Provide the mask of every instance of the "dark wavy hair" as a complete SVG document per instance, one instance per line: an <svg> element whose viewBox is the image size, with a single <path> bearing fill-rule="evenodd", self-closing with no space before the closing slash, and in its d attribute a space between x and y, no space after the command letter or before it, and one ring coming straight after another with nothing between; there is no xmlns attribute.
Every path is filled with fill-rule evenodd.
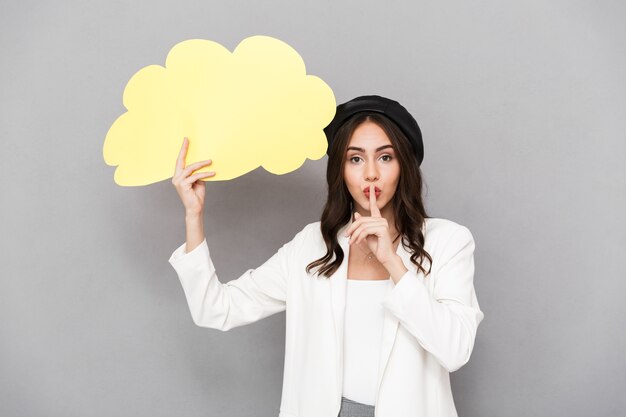
<svg viewBox="0 0 626 417"><path fill-rule="evenodd" d="M329 153L327 168L328 197L321 218L321 231L328 251L323 257L312 262L306 268L307 273L316 267L320 267L316 274L329 277L339 268L344 258L344 253L337 240L338 231L350 221L352 214L352 198L345 183L343 175L347 149L352 135L358 126L367 121L375 123L382 128L390 140L400 164L400 176L396 191L391 202L393 208L396 227L402 237L401 244L412 253L410 259L427 277L430 273L432 258L424 249L424 238L422 227L427 217L422 199L422 179L421 172L414 153L408 139L395 123L381 113L373 112L362 112L356 114L342 125L338 130ZM429 262L428 271L421 265L426 257Z"/></svg>

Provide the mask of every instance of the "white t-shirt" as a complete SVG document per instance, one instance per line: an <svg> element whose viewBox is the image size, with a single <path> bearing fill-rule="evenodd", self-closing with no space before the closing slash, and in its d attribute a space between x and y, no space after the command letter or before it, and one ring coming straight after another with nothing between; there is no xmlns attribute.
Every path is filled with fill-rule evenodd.
<svg viewBox="0 0 626 417"><path fill-rule="evenodd" d="M392 287L392 279L382 280L362 280L348 279L346 302L344 334L344 350L343 391L342 396L351 400L370 405L375 405L377 377L382 336L384 313L383 301L387 293Z"/></svg>

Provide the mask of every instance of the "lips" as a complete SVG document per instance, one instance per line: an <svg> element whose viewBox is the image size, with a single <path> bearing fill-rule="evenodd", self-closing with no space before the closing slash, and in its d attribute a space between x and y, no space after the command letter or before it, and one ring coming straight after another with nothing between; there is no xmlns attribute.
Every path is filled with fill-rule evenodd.
<svg viewBox="0 0 626 417"><path fill-rule="evenodd" d="M367 197L369 197L370 193L370 189L369 186L363 189L364 193ZM375 194L377 198L381 193L381 190L377 187L375 187Z"/></svg>

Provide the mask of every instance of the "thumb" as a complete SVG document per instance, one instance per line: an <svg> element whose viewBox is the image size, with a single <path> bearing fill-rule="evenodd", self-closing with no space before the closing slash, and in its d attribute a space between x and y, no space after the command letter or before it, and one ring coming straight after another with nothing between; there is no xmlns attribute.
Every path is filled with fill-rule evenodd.
<svg viewBox="0 0 626 417"><path fill-rule="evenodd" d="M361 215L357 212L355 212L355 220L361 217Z"/></svg>

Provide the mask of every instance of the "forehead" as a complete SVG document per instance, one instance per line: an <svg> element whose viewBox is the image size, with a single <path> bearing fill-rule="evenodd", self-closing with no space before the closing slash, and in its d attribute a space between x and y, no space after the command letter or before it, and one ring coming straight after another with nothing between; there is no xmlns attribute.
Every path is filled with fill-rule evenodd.
<svg viewBox="0 0 626 417"><path fill-rule="evenodd" d="M348 146L355 146L367 149L370 148L376 148L382 145L391 144L391 141L382 128L378 125L370 121L365 121L356 128L351 137Z"/></svg>

